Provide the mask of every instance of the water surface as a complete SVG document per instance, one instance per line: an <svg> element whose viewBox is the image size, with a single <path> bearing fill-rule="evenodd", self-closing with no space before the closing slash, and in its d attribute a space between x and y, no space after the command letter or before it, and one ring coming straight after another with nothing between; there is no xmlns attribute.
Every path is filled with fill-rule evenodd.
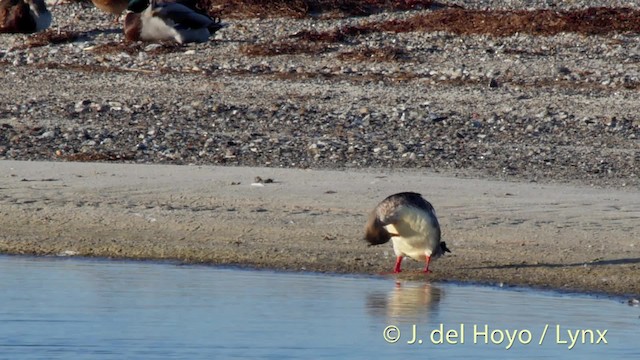
<svg viewBox="0 0 640 360"><path fill-rule="evenodd" d="M493 359L497 357L536 359L566 358L571 359L640 358L640 308L626 305L621 299L525 290L420 282L397 282L392 278L255 271L203 266L182 266L164 263L57 258L0 256L0 359L121 359L125 358L170 359L358 359L414 357L424 359L434 359L442 356ZM573 345L568 331L578 335ZM539 345L545 326L547 334Z"/></svg>

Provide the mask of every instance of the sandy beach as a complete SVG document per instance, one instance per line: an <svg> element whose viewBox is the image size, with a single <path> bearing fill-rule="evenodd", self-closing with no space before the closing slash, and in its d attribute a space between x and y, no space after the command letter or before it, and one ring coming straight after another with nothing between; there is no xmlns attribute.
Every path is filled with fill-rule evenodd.
<svg viewBox="0 0 640 360"><path fill-rule="evenodd" d="M640 293L638 278L640 267L640 194L633 190L459 178L415 170L354 170L348 171L234 167L6 161L0 162L0 252L12 254L113 257L139 259L173 259L185 262L336 273L355 273L376 275L392 269L394 255L390 244L370 248L362 238L367 215L376 203L391 193L408 190L420 192L434 204L441 222L443 237L453 253L433 263L433 273L426 278L437 281L458 281L527 286L634 296ZM401 278L425 278L420 271L422 264L407 259Z"/></svg>

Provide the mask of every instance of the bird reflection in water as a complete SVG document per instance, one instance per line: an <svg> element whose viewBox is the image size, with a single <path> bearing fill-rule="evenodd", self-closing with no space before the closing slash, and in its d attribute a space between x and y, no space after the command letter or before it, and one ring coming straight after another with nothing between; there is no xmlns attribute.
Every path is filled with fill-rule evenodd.
<svg viewBox="0 0 640 360"><path fill-rule="evenodd" d="M385 317L389 321L414 323L428 320L431 315L435 312L440 301L444 295L444 291L440 288L429 283L404 281L396 281L394 288L387 293L379 292L370 293L367 297L367 310L372 316L379 317Z"/></svg>

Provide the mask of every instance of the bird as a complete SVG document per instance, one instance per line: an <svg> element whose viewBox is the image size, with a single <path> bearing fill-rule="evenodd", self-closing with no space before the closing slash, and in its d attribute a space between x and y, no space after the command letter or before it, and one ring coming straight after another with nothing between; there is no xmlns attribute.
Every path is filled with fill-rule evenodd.
<svg viewBox="0 0 640 360"><path fill-rule="evenodd" d="M127 8L129 4L129 0L91 0L94 5L101 10L107 13L114 15L115 17L113 22L117 23L121 15Z"/></svg>
<svg viewBox="0 0 640 360"><path fill-rule="evenodd" d="M381 201L370 214L365 230L365 240L369 242L370 246L383 244L391 240L397 258L393 273L400 273L403 258L407 256L416 260L425 262L424 273L432 273L429 268L432 258L437 258L450 251L445 242L441 240L441 232L438 220L433 206L418 193L412 192L402 192L389 196Z"/></svg>
<svg viewBox="0 0 640 360"><path fill-rule="evenodd" d="M181 44L191 42L206 42L211 35L226 25L222 23L219 18L213 18L197 8L193 0L158 1L154 0L130 0L128 7L128 12L125 17L124 31L126 39L130 41L154 41L173 40Z"/></svg>
<svg viewBox="0 0 640 360"><path fill-rule="evenodd" d="M368 294L366 304L368 312L375 316L385 317L389 320L395 322L403 322L405 321L416 322L416 320L428 320L433 314L438 305L445 295L444 290L428 282L402 281L396 280L394 288L389 292L374 291Z"/></svg>
<svg viewBox="0 0 640 360"><path fill-rule="evenodd" d="M44 0L0 0L0 33L33 33L45 30L51 25L52 19L52 14L47 8Z"/></svg>

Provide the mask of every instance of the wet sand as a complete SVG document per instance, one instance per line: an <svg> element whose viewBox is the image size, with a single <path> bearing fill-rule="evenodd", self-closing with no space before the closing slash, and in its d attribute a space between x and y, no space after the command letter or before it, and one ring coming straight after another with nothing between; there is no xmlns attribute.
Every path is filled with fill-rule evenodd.
<svg viewBox="0 0 640 360"><path fill-rule="evenodd" d="M420 272L422 264L409 259L404 262L403 278L425 278L437 281L458 281L527 286L634 296L640 294L640 193L635 189L604 189L584 186L509 182L451 177L422 171L331 171L237 167L0 161L0 253L19 254L91 256L141 259L173 259L186 262L337 273L379 274L392 269L395 258L390 244L369 248L361 237L368 212L385 196L401 191L421 192L436 207L444 238L453 253L432 263L433 273L426 276ZM274 183L254 184L257 175Z"/></svg>

